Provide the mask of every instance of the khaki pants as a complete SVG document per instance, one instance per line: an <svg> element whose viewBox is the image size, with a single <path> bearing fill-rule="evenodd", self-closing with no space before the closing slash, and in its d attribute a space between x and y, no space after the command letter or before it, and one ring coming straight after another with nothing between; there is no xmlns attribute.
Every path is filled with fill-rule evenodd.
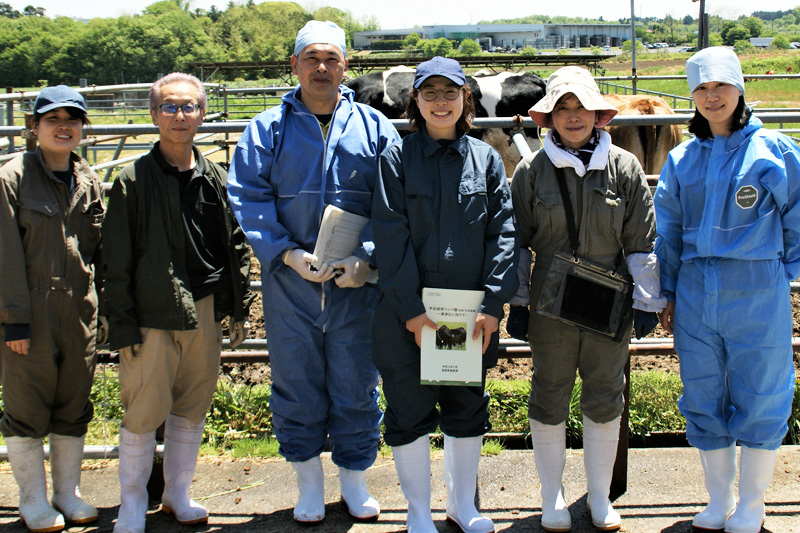
<svg viewBox="0 0 800 533"><path fill-rule="evenodd" d="M120 357L120 377L121 398L125 411L121 426L134 434L143 434L156 430L171 413L194 422L202 421L210 406L218 377L222 336L221 324L214 321L214 297L210 296L196 302L198 329L183 331L142 328L142 345L136 357Z"/></svg>

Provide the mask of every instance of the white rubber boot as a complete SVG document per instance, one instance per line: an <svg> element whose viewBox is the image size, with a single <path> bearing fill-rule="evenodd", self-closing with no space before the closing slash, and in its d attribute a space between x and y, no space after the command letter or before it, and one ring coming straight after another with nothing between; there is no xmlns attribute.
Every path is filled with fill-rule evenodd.
<svg viewBox="0 0 800 533"><path fill-rule="evenodd" d="M119 471L121 502L117 520L113 529L114 533L144 533L148 502L147 484L152 471L155 442L155 431L143 434L134 434L121 426L119 436Z"/></svg>
<svg viewBox="0 0 800 533"><path fill-rule="evenodd" d="M325 517L324 488L324 476L320 456L301 462L290 462L296 471L299 494L298 501L293 512L294 520L302 524L308 525L321 522Z"/></svg>
<svg viewBox="0 0 800 533"><path fill-rule="evenodd" d="M428 435L424 435L409 444L391 447L396 468L402 491L408 503L407 524L408 533L438 533L432 518L430 502L431 496L430 480L431 476L430 447Z"/></svg>
<svg viewBox="0 0 800 533"><path fill-rule="evenodd" d="M208 513L204 507L189 498L188 491L195 473L197 457L202 440L204 421L194 423L185 418L170 414L167 418L165 425L164 442L164 458L163 467L165 486L162 496L162 511L168 514L173 514L178 522L183 525L190 525L208 522Z"/></svg>
<svg viewBox="0 0 800 533"><path fill-rule="evenodd" d="M593 524L596 528L604 531L619 529L621 525L621 517L613 508L609 499L610 487L618 445L620 422L620 416L608 423L598 424L583 416L583 434L584 460L588 487L587 504Z"/></svg>
<svg viewBox="0 0 800 533"><path fill-rule="evenodd" d="M726 521L724 529L726 533L757 533L761 531L766 516L765 511L765 493L772 479L778 450L768 450L752 448L742 446L740 458L739 502L733 515Z"/></svg>
<svg viewBox="0 0 800 533"><path fill-rule="evenodd" d="M339 472L340 487L343 500L347 506L350 515L357 520L366 521L373 521L378 519L380 512L380 505L368 492L366 484L365 472L345 469L340 467Z"/></svg>
<svg viewBox="0 0 800 533"><path fill-rule="evenodd" d="M566 439L565 422L555 425L543 424L530 418L531 435L537 472L540 480L542 501L542 529L551 532L566 532L571 530L571 519L568 507L563 496L562 476L565 465Z"/></svg>
<svg viewBox="0 0 800 533"><path fill-rule="evenodd" d="M481 515L475 507L475 500L477 485L477 479L482 440L482 436L463 438L455 438L444 435L444 467L447 492L446 515L448 519L456 523L464 533L491 533L495 531L493 522L488 518Z"/></svg>
<svg viewBox="0 0 800 533"><path fill-rule="evenodd" d="M82 500L79 488L81 473L82 459L85 436L76 437L54 434L50 434L49 438L50 448L50 463L53 488L52 507L61 512L67 522L78 524L84 524L94 522L99 518L97 509Z"/></svg>
<svg viewBox="0 0 800 533"><path fill-rule="evenodd" d="M19 487L19 511L21 519L31 532L40 533L54 532L63 530L65 524L64 517L49 505L47 498L46 476L44 466L44 453L41 439L22 437L5 437L8 455L14 477Z"/></svg>
<svg viewBox="0 0 800 533"><path fill-rule="evenodd" d="M709 494L709 505L694 517L692 524L694 528L704 530L722 530L726 521L736 509L736 503L734 491L734 485L736 474L736 449L733 445L726 448L708 451L700 450L700 457L704 472L706 488Z"/></svg>

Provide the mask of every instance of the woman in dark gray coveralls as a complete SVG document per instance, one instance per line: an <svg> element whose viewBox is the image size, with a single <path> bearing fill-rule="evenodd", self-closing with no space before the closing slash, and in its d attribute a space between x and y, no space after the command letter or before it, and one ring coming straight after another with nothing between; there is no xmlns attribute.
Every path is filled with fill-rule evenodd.
<svg viewBox="0 0 800 533"><path fill-rule="evenodd" d="M437 57L418 66L406 114L416 132L388 148L381 156L379 184L374 196L372 222L380 279L380 295L373 322L373 359L383 378L383 388L387 402L385 442L392 446L398 476L409 505L407 523L411 533L435 533L430 507L430 463L428 434L440 426L445 436L445 478L447 489L446 516L465 532L494 532L493 521L480 515L473 504L482 436L488 429L488 398L482 387L420 385L420 340L422 328L437 326L426 314L420 293L423 287L485 291L475 326L467 329L475 340L483 333L483 369L496 365L499 321L503 315L503 304L512 297L517 286L515 248L516 238L510 194L500 156L491 147L466 135L475 109L461 67L456 60Z"/></svg>
<svg viewBox="0 0 800 533"><path fill-rule="evenodd" d="M98 329L98 294L94 284L99 281L100 229L105 210L101 182L85 161L73 152L81 140L83 125L87 123L85 101L78 92L64 85L42 89L34 104L33 132L38 137L39 147L10 161L0 171L0 241L4 245L0 259L0 323L4 412L0 427L6 443L14 477L19 487L19 513L30 531L57 531L64 528L65 522L82 524L98 520L97 510L82 500L78 491L85 434L94 412L89 398L96 359L95 344L105 342L107 323ZM53 499L48 504L42 440L49 435Z"/></svg>

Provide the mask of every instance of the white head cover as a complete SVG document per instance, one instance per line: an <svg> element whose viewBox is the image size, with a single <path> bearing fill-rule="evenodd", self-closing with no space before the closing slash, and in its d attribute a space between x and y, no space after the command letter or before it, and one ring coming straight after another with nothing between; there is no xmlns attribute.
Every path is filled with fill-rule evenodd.
<svg viewBox="0 0 800 533"><path fill-rule="evenodd" d="M686 65L687 80L691 94L699 85L709 82L723 82L736 86L744 97L745 92L743 77L739 60L734 52L724 47L709 47L698 52L688 59Z"/></svg>
<svg viewBox="0 0 800 533"><path fill-rule="evenodd" d="M344 31L337 25L329 21L322 21L310 20L298 33L296 39L294 51L294 55L298 56L307 45L314 44L330 44L336 46L341 49L343 55L346 59L346 39Z"/></svg>

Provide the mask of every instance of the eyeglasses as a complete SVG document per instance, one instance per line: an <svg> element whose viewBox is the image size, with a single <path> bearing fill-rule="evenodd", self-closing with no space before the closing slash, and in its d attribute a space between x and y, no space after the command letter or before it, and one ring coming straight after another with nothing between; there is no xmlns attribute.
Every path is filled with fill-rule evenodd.
<svg viewBox="0 0 800 533"><path fill-rule="evenodd" d="M444 96L445 99L451 101L457 99L461 92L462 88L458 87L449 87L440 90L430 87L419 90L419 93L423 100L430 102L435 101L440 93Z"/></svg>
<svg viewBox="0 0 800 533"><path fill-rule="evenodd" d="M178 105L174 103L165 103L157 106L161 111L165 115L173 115L177 113L179 108L183 113L184 115L188 115L192 114L201 109L197 104L189 103Z"/></svg>

